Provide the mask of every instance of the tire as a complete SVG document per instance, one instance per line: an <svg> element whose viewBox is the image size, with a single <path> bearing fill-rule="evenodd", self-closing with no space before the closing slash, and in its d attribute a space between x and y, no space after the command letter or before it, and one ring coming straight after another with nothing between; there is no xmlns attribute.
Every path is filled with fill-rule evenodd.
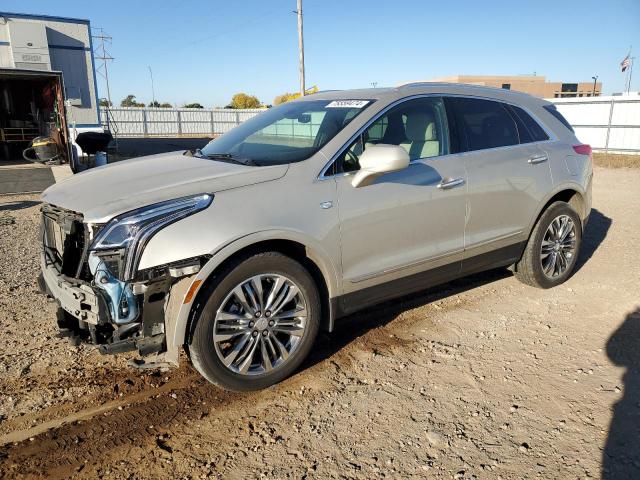
<svg viewBox="0 0 640 480"><path fill-rule="evenodd" d="M216 278L208 293L208 298L197 318L188 347L192 363L199 373L209 381L225 389L235 391L246 391L263 389L281 381L293 373L310 352L318 332L321 315L321 305L317 286L309 273L301 264L289 257L277 252L266 252L239 259L223 270Z"/></svg>
<svg viewBox="0 0 640 480"><path fill-rule="evenodd" d="M532 286L545 289L551 288L561 284L569 278L574 270L580 249L582 237L582 222L577 212L566 202L557 201L550 205L539 218L530 236L521 259L515 265L515 277L523 283ZM572 230L566 232L562 227L564 219L569 219L573 226ZM552 222L556 223L551 231ZM564 241L559 239L565 234ZM560 242L557 247L555 241ZM543 240L545 245L543 253ZM556 263L552 265L555 259Z"/></svg>

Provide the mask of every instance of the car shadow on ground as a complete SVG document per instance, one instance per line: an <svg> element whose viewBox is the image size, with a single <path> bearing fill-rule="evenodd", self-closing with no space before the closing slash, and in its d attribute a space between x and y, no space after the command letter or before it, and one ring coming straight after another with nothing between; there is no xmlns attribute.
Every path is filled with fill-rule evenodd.
<svg viewBox="0 0 640 480"><path fill-rule="evenodd" d="M0 203L0 211L15 211L24 209L32 207L40 204L42 202L38 201L28 200L22 201L11 201L4 203Z"/></svg>
<svg viewBox="0 0 640 480"><path fill-rule="evenodd" d="M592 209L583 236L581 248L575 269L575 273L579 271L593 255L605 239L612 224L612 220L597 209Z"/></svg>
<svg viewBox="0 0 640 480"><path fill-rule="evenodd" d="M493 282L512 276L511 272L504 268L476 274L406 296L395 300L389 301L337 320L335 330L331 333L320 333L317 340L316 345L307 359L303 364L301 371L327 359L355 340L373 329L385 326L404 312L478 287Z"/></svg>
<svg viewBox="0 0 640 480"><path fill-rule="evenodd" d="M618 366L627 367L623 377L623 396L613 407L613 416L603 454L602 465L602 479L607 480L640 479L640 349L638 345L640 338L640 307L635 310L627 315L624 321L609 339L606 345L606 351L610 360Z"/></svg>

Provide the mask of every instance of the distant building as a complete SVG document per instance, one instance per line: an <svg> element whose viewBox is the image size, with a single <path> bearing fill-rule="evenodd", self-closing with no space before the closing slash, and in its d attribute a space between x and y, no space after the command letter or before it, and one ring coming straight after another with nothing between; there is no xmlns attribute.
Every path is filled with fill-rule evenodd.
<svg viewBox="0 0 640 480"><path fill-rule="evenodd" d="M55 140L64 159L77 155L80 151L78 146L73 143L77 134L84 131L102 131L99 118L98 96L90 26L89 20L26 14L0 12L0 160L22 158L22 151L35 137L46 136Z"/></svg>
<svg viewBox="0 0 640 480"><path fill-rule="evenodd" d="M532 75L498 76L458 75L454 76L437 78L429 81L471 84L501 88L524 92L536 96L544 98L585 97L598 96L601 94L602 86L601 82L596 82L594 95L594 85L593 81L589 82L567 83L561 82L547 82L545 76Z"/></svg>

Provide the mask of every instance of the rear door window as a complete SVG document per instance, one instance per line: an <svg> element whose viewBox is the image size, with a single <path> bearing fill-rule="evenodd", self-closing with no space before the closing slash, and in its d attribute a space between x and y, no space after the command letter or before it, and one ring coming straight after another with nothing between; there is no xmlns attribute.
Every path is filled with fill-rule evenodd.
<svg viewBox="0 0 640 480"><path fill-rule="evenodd" d="M450 97L450 101L455 113L463 149L467 151L473 151L515 145L520 143L517 125L505 105L500 102L482 99Z"/></svg>

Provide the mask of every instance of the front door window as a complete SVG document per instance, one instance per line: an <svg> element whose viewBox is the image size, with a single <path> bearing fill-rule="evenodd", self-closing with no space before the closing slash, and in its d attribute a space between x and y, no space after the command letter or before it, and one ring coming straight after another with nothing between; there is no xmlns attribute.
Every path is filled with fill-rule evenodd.
<svg viewBox="0 0 640 480"><path fill-rule="evenodd" d="M444 155L450 153L449 133L444 103L441 98L431 97L425 97L406 101L392 108L369 126L340 156L337 161L337 173L356 171L360 169L359 158L363 151L376 144L387 144L400 146L406 150L411 160L415 160Z"/></svg>

